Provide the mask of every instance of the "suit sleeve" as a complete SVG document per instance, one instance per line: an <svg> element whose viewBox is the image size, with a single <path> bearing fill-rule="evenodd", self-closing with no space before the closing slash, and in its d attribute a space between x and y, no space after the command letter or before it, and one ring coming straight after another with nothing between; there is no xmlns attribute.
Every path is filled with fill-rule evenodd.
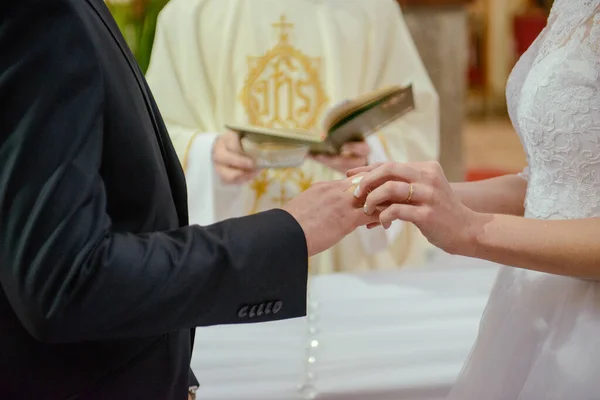
<svg viewBox="0 0 600 400"><path fill-rule="evenodd" d="M199 382L196 377L192 369L190 368L188 373L189 377L188 378L188 382L189 388L198 388L199 386Z"/></svg>
<svg viewBox="0 0 600 400"><path fill-rule="evenodd" d="M25 328L38 340L52 343L115 339L153 335L198 326L268 321L303 316L306 310L307 251L303 230L290 215L279 209L206 227L190 226L170 231L139 234L114 230L106 210L107 192L102 177L104 98L102 73L90 38L67 1L38 2L36 11L12 12L0 18L0 97L3 107L0 129L0 283L2 290Z"/></svg>

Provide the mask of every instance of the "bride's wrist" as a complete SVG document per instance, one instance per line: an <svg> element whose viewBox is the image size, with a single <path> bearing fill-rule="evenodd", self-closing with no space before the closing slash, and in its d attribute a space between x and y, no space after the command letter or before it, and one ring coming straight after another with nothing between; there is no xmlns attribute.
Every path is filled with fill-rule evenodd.
<svg viewBox="0 0 600 400"><path fill-rule="evenodd" d="M462 236L458 242L455 250L452 254L476 258L481 258L484 246L486 235L490 225L494 218L493 214L482 213L469 210L469 217L465 225Z"/></svg>

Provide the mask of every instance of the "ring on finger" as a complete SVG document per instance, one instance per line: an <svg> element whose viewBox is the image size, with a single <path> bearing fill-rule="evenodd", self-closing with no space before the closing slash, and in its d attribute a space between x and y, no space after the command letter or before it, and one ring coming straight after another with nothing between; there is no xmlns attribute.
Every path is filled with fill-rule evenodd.
<svg viewBox="0 0 600 400"><path fill-rule="evenodd" d="M413 183L409 183L409 189L407 197L404 202L405 204L409 204L411 201L413 197L414 193L414 188Z"/></svg>
<svg viewBox="0 0 600 400"><path fill-rule="evenodd" d="M355 192L359 185L361 180L362 180L363 176L357 176L353 178L351 182L352 183L351 186L345 191L350 191Z"/></svg>

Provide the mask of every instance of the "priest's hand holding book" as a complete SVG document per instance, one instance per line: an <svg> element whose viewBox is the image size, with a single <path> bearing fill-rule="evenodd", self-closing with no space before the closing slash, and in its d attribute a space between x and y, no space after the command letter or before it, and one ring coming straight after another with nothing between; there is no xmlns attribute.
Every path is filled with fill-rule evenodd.
<svg viewBox="0 0 600 400"><path fill-rule="evenodd" d="M368 136L397 120L415 108L412 86L391 86L368 93L351 100L344 101L331 108L323 120L319 131L298 129L274 128L252 125L243 125L229 124L225 127L239 136L235 148L244 153L252 160L256 168L291 168L298 167L309 157L342 173L350 169L367 165L370 149L366 140Z"/></svg>
<svg viewBox="0 0 600 400"><path fill-rule="evenodd" d="M254 160L245 153L241 145L239 136L231 131L226 131L217 138L213 147L212 156L214 167L224 184L243 184L252 180L257 174L259 170Z"/></svg>
<svg viewBox="0 0 600 400"><path fill-rule="evenodd" d="M260 169L254 159L249 156L244 150L241 143L239 135L229 130L227 130L217 138L213 148L212 156L215 169L222 181L226 184L243 184L248 182L255 178ZM348 170L368 165L368 156L371 150L368 144L364 141L346 142L341 148L340 155L332 155L320 154L310 155L310 158L332 169L344 174Z"/></svg>
<svg viewBox="0 0 600 400"><path fill-rule="evenodd" d="M370 147L365 140L350 142L343 144L339 155L316 154L309 157L314 160L326 166L343 174L352 169L362 167L368 165L368 157L371 151Z"/></svg>

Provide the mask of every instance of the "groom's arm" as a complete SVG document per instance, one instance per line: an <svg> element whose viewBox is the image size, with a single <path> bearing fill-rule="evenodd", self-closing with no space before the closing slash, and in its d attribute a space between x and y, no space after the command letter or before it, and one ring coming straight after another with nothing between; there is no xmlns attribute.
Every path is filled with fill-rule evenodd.
<svg viewBox="0 0 600 400"><path fill-rule="evenodd" d="M25 328L38 340L50 342L72 342L158 335L182 329L205 325L268 321L306 315L307 244L302 227L286 211L276 210L207 227L191 226L171 231L134 234L116 230L107 211L107 191L100 172L103 154L104 83L93 45L72 7L71 0L35 1L35 9L28 4L11 3L12 14L0 15L0 96L3 106L0 130L0 282L3 293Z"/></svg>

